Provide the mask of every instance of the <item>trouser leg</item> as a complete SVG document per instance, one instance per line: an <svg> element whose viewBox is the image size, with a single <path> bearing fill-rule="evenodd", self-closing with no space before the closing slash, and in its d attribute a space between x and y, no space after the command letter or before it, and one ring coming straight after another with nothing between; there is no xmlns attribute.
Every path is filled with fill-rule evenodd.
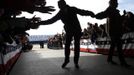
<svg viewBox="0 0 134 75"><path fill-rule="evenodd" d="M66 37L65 50L64 55L65 53L65 61L69 61L70 51L70 46L72 38L72 36L71 35L67 35Z"/></svg>
<svg viewBox="0 0 134 75"><path fill-rule="evenodd" d="M118 56L121 63L126 63L126 61L125 61L123 52L122 47L122 42L120 38L117 38L117 46Z"/></svg>
<svg viewBox="0 0 134 75"><path fill-rule="evenodd" d="M111 38L111 42L109 51L107 61L112 61L114 51L115 47L115 39L113 38Z"/></svg>
<svg viewBox="0 0 134 75"><path fill-rule="evenodd" d="M74 44L74 63L77 64L78 64L80 53L80 39L81 35L80 34L76 34L78 35L74 36L74 41L75 39Z"/></svg>

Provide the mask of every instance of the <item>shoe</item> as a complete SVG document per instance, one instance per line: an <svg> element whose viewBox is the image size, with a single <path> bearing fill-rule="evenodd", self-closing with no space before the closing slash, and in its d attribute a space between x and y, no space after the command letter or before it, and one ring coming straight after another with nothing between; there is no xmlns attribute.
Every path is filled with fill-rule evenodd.
<svg viewBox="0 0 134 75"><path fill-rule="evenodd" d="M109 63L115 65L117 65L117 63L111 60L110 61L106 61Z"/></svg>
<svg viewBox="0 0 134 75"><path fill-rule="evenodd" d="M62 64L62 68L65 68L66 66L69 62L70 61L66 61Z"/></svg>
<svg viewBox="0 0 134 75"><path fill-rule="evenodd" d="M79 65L77 64L75 64L75 68L79 69Z"/></svg>

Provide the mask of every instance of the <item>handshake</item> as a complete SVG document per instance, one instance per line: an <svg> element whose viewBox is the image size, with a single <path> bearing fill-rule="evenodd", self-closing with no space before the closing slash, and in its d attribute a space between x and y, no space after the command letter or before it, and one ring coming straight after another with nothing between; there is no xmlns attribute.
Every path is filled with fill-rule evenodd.
<svg viewBox="0 0 134 75"><path fill-rule="evenodd" d="M93 18L97 17L96 16L92 11L88 11L90 12L90 16Z"/></svg>
<svg viewBox="0 0 134 75"><path fill-rule="evenodd" d="M57 20L61 20L66 23L68 24L72 23L73 26L73 23L75 23L77 24L78 21L74 19L76 18L71 19L73 18L68 19L67 16L70 16L75 15L73 14L68 14L66 17L66 15L63 16L61 12L60 13L56 15L50 19L43 21L42 22L40 18L35 18L34 16L31 22L31 25L30 25L32 29L36 29L41 25L46 25L51 24L57 21ZM77 13L83 16L85 15L86 16L91 16L93 18L97 18L98 17L98 13L96 16L92 11L85 11L81 12L81 11ZM75 16L74 16L74 17L78 18ZM73 21L74 22L72 22L72 21ZM65 23L65 25L66 25L66 24Z"/></svg>

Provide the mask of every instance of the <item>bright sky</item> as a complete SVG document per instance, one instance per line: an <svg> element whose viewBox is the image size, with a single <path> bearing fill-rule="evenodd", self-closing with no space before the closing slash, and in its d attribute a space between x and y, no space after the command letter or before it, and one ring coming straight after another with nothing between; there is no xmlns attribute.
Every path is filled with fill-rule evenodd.
<svg viewBox="0 0 134 75"><path fill-rule="evenodd" d="M65 0L68 5L77 7L78 8L87 10L92 11L95 13L95 14L105 10L108 6L108 4L109 0ZM31 29L27 31L30 35L52 35L57 33L61 33L63 29L63 25L64 25L60 20L50 25L46 25L42 26L42 25L37 29ZM54 6L56 10L57 11L52 12L52 14L42 13L36 12L33 14L31 14L24 12L23 13L21 16L26 16L24 17L30 18L34 16L35 14L37 18L38 17L41 17L42 20L46 20L49 19L55 15L59 10L57 3L58 0L46 0L47 4L47 6ZM123 11L123 10L130 11L134 12L134 0L121 0L117 1L119 2L118 10L119 8L121 15ZM87 22L102 24L106 22L106 20L105 19L101 20L98 20L94 18L92 18L89 16L82 16L78 15L78 16L82 29L87 27Z"/></svg>

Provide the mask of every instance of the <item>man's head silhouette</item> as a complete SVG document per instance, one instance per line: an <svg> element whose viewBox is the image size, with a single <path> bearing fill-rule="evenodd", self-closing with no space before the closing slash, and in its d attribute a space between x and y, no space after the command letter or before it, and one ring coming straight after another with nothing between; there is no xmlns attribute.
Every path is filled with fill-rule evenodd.
<svg viewBox="0 0 134 75"><path fill-rule="evenodd" d="M118 0L110 0L109 3L110 6L114 8L117 8L118 6Z"/></svg>
<svg viewBox="0 0 134 75"><path fill-rule="evenodd" d="M66 6L66 2L63 0L59 0L58 3L58 5L60 9L64 9Z"/></svg>

